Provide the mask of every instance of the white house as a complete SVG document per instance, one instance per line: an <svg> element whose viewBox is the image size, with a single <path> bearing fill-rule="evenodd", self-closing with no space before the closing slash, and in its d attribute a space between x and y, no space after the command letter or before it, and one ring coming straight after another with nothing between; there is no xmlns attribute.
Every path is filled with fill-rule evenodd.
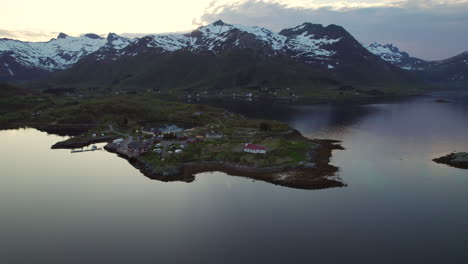
<svg viewBox="0 0 468 264"><path fill-rule="evenodd" d="M160 153L163 151L159 148L157 148L152 151L155 153Z"/></svg>
<svg viewBox="0 0 468 264"><path fill-rule="evenodd" d="M254 144L247 144L243 147L243 151L246 152L253 153L257 154L257 153L261 154L265 154L266 152L266 148L262 146Z"/></svg>
<svg viewBox="0 0 468 264"><path fill-rule="evenodd" d="M113 143L119 145L125 140L122 138L118 138L120 139L113 140Z"/></svg>
<svg viewBox="0 0 468 264"><path fill-rule="evenodd" d="M205 134L205 138L210 139L219 139L223 138L223 135L211 132L212 133L207 133Z"/></svg>

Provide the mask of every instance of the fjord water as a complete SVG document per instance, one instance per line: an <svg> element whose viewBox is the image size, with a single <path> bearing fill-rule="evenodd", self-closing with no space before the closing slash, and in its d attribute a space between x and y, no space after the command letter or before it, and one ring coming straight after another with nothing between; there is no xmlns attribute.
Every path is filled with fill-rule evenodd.
<svg viewBox="0 0 468 264"><path fill-rule="evenodd" d="M341 168L339 174L348 187L319 190L297 190L215 172L199 174L194 183L166 183L149 180L124 160L104 151L73 154L66 150L50 150L50 146L62 138L30 129L0 131L0 263L468 263L468 171L432 163L432 159L454 151L468 151L468 93L455 92L379 103L344 103L295 106L255 102L237 102L223 105L252 116L279 119L287 122L307 136L342 140L346 150L334 152L332 164ZM449 99L451 103L436 103L437 98Z"/></svg>

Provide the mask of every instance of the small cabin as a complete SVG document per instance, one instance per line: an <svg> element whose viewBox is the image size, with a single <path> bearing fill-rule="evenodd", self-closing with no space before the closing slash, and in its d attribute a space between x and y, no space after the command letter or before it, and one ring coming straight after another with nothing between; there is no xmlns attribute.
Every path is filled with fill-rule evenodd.
<svg viewBox="0 0 468 264"><path fill-rule="evenodd" d="M247 144L243 147L243 151L245 152L257 154L265 154L266 152L266 148L260 145L252 144Z"/></svg>

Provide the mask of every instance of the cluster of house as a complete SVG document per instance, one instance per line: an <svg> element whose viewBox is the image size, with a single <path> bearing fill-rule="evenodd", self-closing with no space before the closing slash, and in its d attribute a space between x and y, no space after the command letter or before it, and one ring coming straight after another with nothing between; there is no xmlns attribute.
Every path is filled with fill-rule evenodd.
<svg viewBox="0 0 468 264"><path fill-rule="evenodd" d="M182 153L186 145L199 143L205 140L221 139L223 135L214 132L210 132L203 135L192 136L190 133L170 132L160 133L141 131L144 134L153 136L148 139L142 140L138 139L128 144L126 151L135 155L137 155L151 151L157 154L161 155L165 153L170 154L177 154ZM114 144L121 145L125 139L118 139L113 141Z"/></svg>
<svg viewBox="0 0 468 264"><path fill-rule="evenodd" d="M212 140L221 139L223 135L213 132L212 132L201 135L189 137L185 134L176 134L172 133L169 137L168 134L160 134L144 140L137 140L129 143L126 150L130 153L137 155L149 152L152 152L162 156L164 153L171 154L179 154L183 152L187 145L202 142L205 140ZM267 152L267 148L261 145L246 143L242 149L245 152L257 154L264 154ZM114 144L121 145L125 140L121 138L113 141Z"/></svg>
<svg viewBox="0 0 468 264"><path fill-rule="evenodd" d="M160 139L156 138L150 138L152 139L148 139L141 141L136 141L130 142L127 146L127 150L132 153L135 154L140 154L148 152L154 144L158 144L160 141L161 143Z"/></svg>
<svg viewBox="0 0 468 264"><path fill-rule="evenodd" d="M184 148L185 148L185 145L181 144L173 143L175 142L171 142L166 146L166 150L168 154L173 154L173 153L177 154L182 153ZM161 143L157 143L159 144L156 144L154 149L153 152L157 154L162 154L164 150L163 147L164 147Z"/></svg>

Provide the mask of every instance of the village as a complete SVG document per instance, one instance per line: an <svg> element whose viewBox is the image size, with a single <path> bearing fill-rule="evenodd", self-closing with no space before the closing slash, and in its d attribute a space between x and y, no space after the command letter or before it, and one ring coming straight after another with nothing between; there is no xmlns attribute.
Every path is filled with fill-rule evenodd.
<svg viewBox="0 0 468 264"><path fill-rule="evenodd" d="M135 137L128 135L124 138L119 138L112 141L112 142L118 153L123 154L129 157L136 157L144 154L148 155L152 155L163 161L169 157L176 155L184 154L190 146L202 143L202 142L221 143L228 139L221 133L213 130L202 133L199 128L182 129L174 125L169 125L164 129L136 130L135 133L139 135ZM232 151L242 151L247 153L260 154L267 154L267 147L261 145L250 143L245 143Z"/></svg>

